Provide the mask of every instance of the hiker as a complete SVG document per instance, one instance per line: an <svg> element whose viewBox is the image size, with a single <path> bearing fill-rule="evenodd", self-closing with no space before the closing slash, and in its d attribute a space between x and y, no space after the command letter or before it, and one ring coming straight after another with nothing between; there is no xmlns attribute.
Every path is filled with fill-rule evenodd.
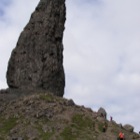
<svg viewBox="0 0 140 140"><path fill-rule="evenodd" d="M124 133L120 132L119 135L119 140L125 140L124 137Z"/></svg>
<svg viewBox="0 0 140 140"><path fill-rule="evenodd" d="M107 126L103 125L103 132L106 132L106 127Z"/></svg>
<svg viewBox="0 0 140 140"><path fill-rule="evenodd" d="M103 126L103 132L106 132L107 127L105 123Z"/></svg>
<svg viewBox="0 0 140 140"><path fill-rule="evenodd" d="M111 115L110 117L110 121L114 120L113 119Z"/></svg>

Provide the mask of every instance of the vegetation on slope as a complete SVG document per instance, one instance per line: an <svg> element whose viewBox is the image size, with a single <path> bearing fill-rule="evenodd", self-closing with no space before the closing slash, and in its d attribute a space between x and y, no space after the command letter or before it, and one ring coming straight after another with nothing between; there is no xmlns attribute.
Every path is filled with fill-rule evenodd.
<svg viewBox="0 0 140 140"><path fill-rule="evenodd" d="M10 140L14 139L27 140L80 140L112 140L117 139L118 134L120 131L124 132L127 140L135 139L140 140L139 135L133 132L127 131L115 122L113 121L111 122L100 116L95 112L90 109L83 106L79 106L74 104L73 100L68 100L63 98L54 96L50 94L36 94L38 95L33 95L22 97L19 99L13 100L8 103L3 103L0 108L1 115L0 118L0 140ZM106 132L103 132L103 127L105 124L107 128Z"/></svg>

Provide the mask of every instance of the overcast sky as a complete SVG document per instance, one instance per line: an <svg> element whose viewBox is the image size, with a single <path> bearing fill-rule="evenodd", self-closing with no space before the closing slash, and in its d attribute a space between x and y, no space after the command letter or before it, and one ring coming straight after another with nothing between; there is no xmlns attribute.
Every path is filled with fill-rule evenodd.
<svg viewBox="0 0 140 140"><path fill-rule="evenodd" d="M108 114L108 119L111 115L117 123L127 124L128 123L134 126L137 133L140 129L140 89L140 7L140 0L67 0L66 4L67 8L67 18L66 22L63 42L64 44L64 65L66 77L65 98L73 99L76 104L89 107L96 111L101 107L105 108ZM19 35L29 20L31 14L40 0L0 0L0 74L0 89L7 87L5 75L6 75L8 61L11 54L12 49L15 48Z"/></svg>

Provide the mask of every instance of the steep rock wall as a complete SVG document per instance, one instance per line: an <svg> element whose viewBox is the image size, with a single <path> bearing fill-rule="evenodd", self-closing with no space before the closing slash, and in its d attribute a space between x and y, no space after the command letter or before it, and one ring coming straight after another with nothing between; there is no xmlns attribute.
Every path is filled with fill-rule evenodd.
<svg viewBox="0 0 140 140"><path fill-rule="evenodd" d="M40 0L40 1L33 14L32 14L28 24L25 27L20 36L16 46L11 55L8 66L7 75L7 81L9 88L29 90L44 90L50 92L55 95L59 96L63 96L64 92L65 80L63 65L63 34L65 21L66 11L65 4L65 0Z"/></svg>

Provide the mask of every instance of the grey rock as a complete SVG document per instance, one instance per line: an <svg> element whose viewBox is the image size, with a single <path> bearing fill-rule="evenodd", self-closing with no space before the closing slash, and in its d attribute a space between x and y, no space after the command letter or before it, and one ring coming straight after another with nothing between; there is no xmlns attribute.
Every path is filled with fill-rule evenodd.
<svg viewBox="0 0 140 140"><path fill-rule="evenodd" d="M106 119L107 115L107 114L104 108L100 107L97 113L99 114L97 115Z"/></svg>
<svg viewBox="0 0 140 140"><path fill-rule="evenodd" d="M96 119L100 122L104 122L105 120L105 118L101 117L97 117Z"/></svg>
<svg viewBox="0 0 140 140"><path fill-rule="evenodd" d="M51 126L50 128L46 123L45 126L44 124L42 128L43 132L47 133L48 132L52 132Z"/></svg>
<svg viewBox="0 0 140 140"><path fill-rule="evenodd" d="M19 39L15 48L12 52L8 65L7 74L7 81L9 88L14 89L29 90L43 90L58 96L63 96L64 92L65 82L65 76L63 66L63 35L65 20L66 20L65 15L66 15L65 0L40 0L40 1L34 12L31 16L30 20L20 35Z"/></svg>
<svg viewBox="0 0 140 140"><path fill-rule="evenodd" d="M66 105L69 106L74 106L75 104L73 100L71 99L69 100L68 100Z"/></svg>
<svg viewBox="0 0 140 140"><path fill-rule="evenodd" d="M8 92L8 91L4 89L0 89L0 94L7 94Z"/></svg>
<svg viewBox="0 0 140 140"><path fill-rule="evenodd" d="M26 135L29 140L33 140L38 139L39 134L38 130L29 126L26 128Z"/></svg>
<svg viewBox="0 0 140 140"><path fill-rule="evenodd" d="M21 137L18 137L18 140L25 140Z"/></svg>
<svg viewBox="0 0 140 140"><path fill-rule="evenodd" d="M135 133L134 133L132 137L134 139L136 139L140 138L139 134Z"/></svg>
<svg viewBox="0 0 140 140"><path fill-rule="evenodd" d="M122 128L122 124L121 123L117 125L120 126L118 127Z"/></svg>
<svg viewBox="0 0 140 140"><path fill-rule="evenodd" d="M134 128L132 125L128 124L127 124L123 126L124 128L125 129L130 132L133 132Z"/></svg>

